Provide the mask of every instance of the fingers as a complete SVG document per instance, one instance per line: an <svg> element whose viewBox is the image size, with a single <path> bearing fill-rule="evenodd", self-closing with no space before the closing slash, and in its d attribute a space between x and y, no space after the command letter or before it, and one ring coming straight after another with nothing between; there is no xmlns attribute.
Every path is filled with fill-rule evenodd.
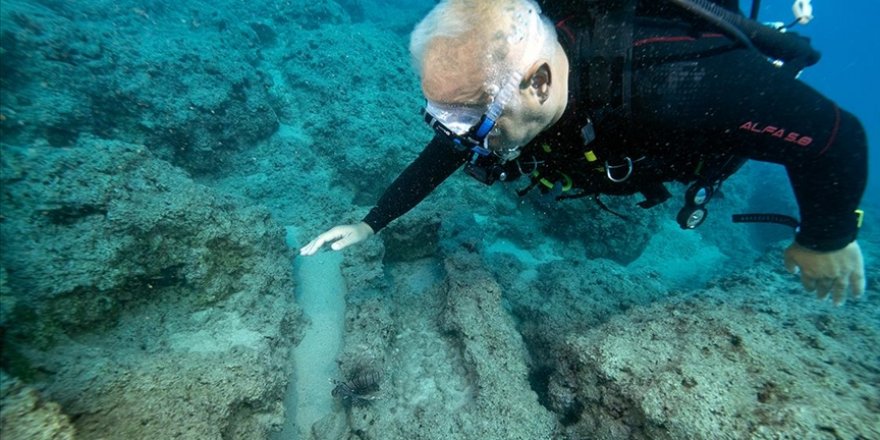
<svg viewBox="0 0 880 440"><path fill-rule="evenodd" d="M851 287L854 297L857 298L861 296L864 292L866 288L866 282L863 270L858 270L850 274L849 283Z"/></svg>
<svg viewBox="0 0 880 440"><path fill-rule="evenodd" d="M339 251L358 241L356 235L350 233L345 235L339 240L333 243L330 247L335 251Z"/></svg>
<svg viewBox="0 0 880 440"><path fill-rule="evenodd" d="M332 245L332 249L337 250L341 250L349 246L361 242L374 233L371 227L365 223L362 223L354 225L350 225L346 228L344 236L338 241Z"/></svg>
<svg viewBox="0 0 880 440"><path fill-rule="evenodd" d="M313 255L315 253L324 245L324 241L319 238L316 238L309 243L305 246L300 249L300 255L307 256Z"/></svg>
<svg viewBox="0 0 880 440"><path fill-rule="evenodd" d="M784 265L786 269L789 273L794 274L798 273L799 268L797 263L791 252L786 251L784 255Z"/></svg>
<svg viewBox="0 0 880 440"><path fill-rule="evenodd" d="M801 276L802 283L807 291L815 291L816 295L819 300L825 300L830 294L834 305L839 305L843 303L846 297L848 290L852 287L854 297L858 297L864 292L864 277L854 273L848 277L842 276L835 278L821 278L817 279L805 276ZM855 283L862 283L860 285Z"/></svg>
<svg viewBox="0 0 880 440"><path fill-rule="evenodd" d="M366 223L362 222L357 224L343 225L337 226L320 235L305 246L300 249L300 254L304 256L314 255L325 243L332 242L331 247L334 251L339 251L349 246L360 242L374 234L373 229Z"/></svg>
<svg viewBox="0 0 880 440"><path fill-rule="evenodd" d="M845 277L840 277L833 280L831 289L832 293L832 299L834 304L838 305L842 304L845 299L847 291L849 287L849 280Z"/></svg>
<svg viewBox="0 0 880 440"><path fill-rule="evenodd" d="M816 290L818 299L823 300L827 297L832 287L833 280L829 279L819 279L815 281Z"/></svg>
<svg viewBox="0 0 880 440"><path fill-rule="evenodd" d="M816 279L810 277L803 273L801 275L801 281L804 287L808 292L812 292L816 290L817 286Z"/></svg>
<svg viewBox="0 0 880 440"><path fill-rule="evenodd" d="M344 232L339 227L335 227L321 234L305 246L300 249L300 255L307 256L315 254L326 242L335 240L343 236Z"/></svg>
<svg viewBox="0 0 880 440"><path fill-rule="evenodd" d="M847 294L851 291L854 298L858 298L864 293L866 286L863 258L858 244L854 241L844 248L835 251L823 252L812 251L799 247L796 243L787 248L784 254L784 263L787 270L792 273L800 273L801 282L807 291L814 292L821 301L831 296L834 305L840 305L846 298Z"/></svg>

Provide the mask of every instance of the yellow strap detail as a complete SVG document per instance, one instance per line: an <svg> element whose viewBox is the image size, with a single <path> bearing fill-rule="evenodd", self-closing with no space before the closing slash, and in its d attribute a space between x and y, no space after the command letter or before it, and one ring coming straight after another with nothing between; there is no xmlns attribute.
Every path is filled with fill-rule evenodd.
<svg viewBox="0 0 880 440"><path fill-rule="evenodd" d="M563 173L559 173L563 177L562 190L563 192L568 191L573 187L573 180L567 175ZM549 189L554 189L556 182L551 181L545 178L538 179L540 183Z"/></svg>
<svg viewBox="0 0 880 440"><path fill-rule="evenodd" d="M590 162L594 162L598 160L596 154L591 150L584 153L585 158Z"/></svg>
<svg viewBox="0 0 880 440"><path fill-rule="evenodd" d="M857 228L861 228L863 223L864 213L865 212L861 209L857 209L856 208L855 213L857 216Z"/></svg>
<svg viewBox="0 0 880 440"><path fill-rule="evenodd" d="M573 184L573 180L567 175L563 173L559 173L564 177L564 182L562 188L563 192L568 191L572 188Z"/></svg>

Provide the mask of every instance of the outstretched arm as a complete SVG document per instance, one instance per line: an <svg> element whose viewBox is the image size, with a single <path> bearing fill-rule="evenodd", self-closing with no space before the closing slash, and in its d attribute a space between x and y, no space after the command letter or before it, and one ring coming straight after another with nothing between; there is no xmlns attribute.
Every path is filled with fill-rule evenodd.
<svg viewBox="0 0 880 440"><path fill-rule="evenodd" d="M384 228L387 224L406 213L419 203L467 160L467 153L456 150L450 141L440 136L435 136L413 163L409 165L384 193L375 206L362 221L367 224L376 232Z"/></svg>
<svg viewBox="0 0 880 440"><path fill-rule="evenodd" d="M331 248L337 251L362 241L377 233L389 223L407 212L414 207L464 163L467 157L465 153L457 151L446 139L435 136L413 163L408 166L383 194L377 204L360 223L336 226L318 236L300 250L300 255L312 255L322 248L325 243L332 243Z"/></svg>
<svg viewBox="0 0 880 440"><path fill-rule="evenodd" d="M785 266L793 273L800 273L802 283L808 291L816 291L819 298L824 299L831 293L835 304L840 304L850 289L855 298L865 291L864 265L861 250L856 241L862 215L858 208L867 182L867 139L863 128L857 118L802 82L777 75L773 77L772 72L761 81L754 79L750 91L740 102L751 102L751 106L739 107L744 111L742 122L732 119L730 128L735 133L729 136L738 155L784 164L799 206L801 223L794 242L785 252Z"/></svg>
<svg viewBox="0 0 880 440"><path fill-rule="evenodd" d="M817 152L785 165L801 211L801 225L794 243L785 251L785 266L792 273L800 273L802 283L808 291L815 291L820 299L826 298L830 293L835 304L842 303L850 289L856 298L863 293L866 285L862 252L856 240L862 214L858 207L867 179L867 142L864 130L858 120L852 115L834 106L834 123L830 127L827 141L812 148Z"/></svg>
<svg viewBox="0 0 880 440"><path fill-rule="evenodd" d="M867 182L867 140L863 127L855 116L841 109L833 102L797 80L780 80L784 83L768 89L778 94L779 104L756 106L748 120L737 127L737 152L753 158L781 163L785 166L799 207L801 223L793 244L785 251L785 266L791 273L800 273L802 283L808 291L816 291L820 300L831 294L835 304L840 304L850 290L855 298L865 291L864 263L861 250L856 241L862 214L858 208Z"/></svg>

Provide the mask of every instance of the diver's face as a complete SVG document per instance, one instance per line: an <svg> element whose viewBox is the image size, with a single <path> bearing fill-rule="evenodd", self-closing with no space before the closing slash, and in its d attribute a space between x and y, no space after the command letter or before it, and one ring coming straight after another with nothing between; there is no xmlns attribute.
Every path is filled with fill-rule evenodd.
<svg viewBox="0 0 880 440"><path fill-rule="evenodd" d="M525 72L512 98L504 106L494 128L488 136L489 147L503 157L512 157L509 153L523 147L560 118L567 104L568 86L568 59L559 46L551 60L535 60ZM422 89L429 102L438 103L448 110L447 116L438 118L462 135L461 127L474 125L488 108L491 98L484 90L486 81L482 69L457 69L454 79L441 69L448 67L441 63L427 63L423 68Z"/></svg>

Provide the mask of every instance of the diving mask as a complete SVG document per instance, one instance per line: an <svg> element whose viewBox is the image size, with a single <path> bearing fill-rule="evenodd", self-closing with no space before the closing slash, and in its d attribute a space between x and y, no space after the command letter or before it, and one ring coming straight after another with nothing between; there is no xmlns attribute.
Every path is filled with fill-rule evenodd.
<svg viewBox="0 0 880 440"><path fill-rule="evenodd" d="M489 152L488 137L495 127L504 107L512 98L522 78L522 73L514 72L508 79L500 90L493 98L484 112L477 107L460 105L443 104L428 100L422 112L426 123L437 133L450 139L459 149L464 150L479 147ZM512 160L518 156L518 147L492 152L504 161Z"/></svg>
<svg viewBox="0 0 880 440"><path fill-rule="evenodd" d="M488 135L495 126L495 120L485 113L470 107L442 105L429 100L422 111L426 123L434 130L436 134L449 140L458 151L470 151L470 156L465 166L465 172L486 185L491 185L496 179L504 180L505 176L501 164L501 158L492 152L488 146Z"/></svg>
<svg viewBox="0 0 880 440"><path fill-rule="evenodd" d="M462 136L467 134L471 129L475 125L479 122L484 112L473 107L442 104L428 100L424 110L457 136Z"/></svg>

